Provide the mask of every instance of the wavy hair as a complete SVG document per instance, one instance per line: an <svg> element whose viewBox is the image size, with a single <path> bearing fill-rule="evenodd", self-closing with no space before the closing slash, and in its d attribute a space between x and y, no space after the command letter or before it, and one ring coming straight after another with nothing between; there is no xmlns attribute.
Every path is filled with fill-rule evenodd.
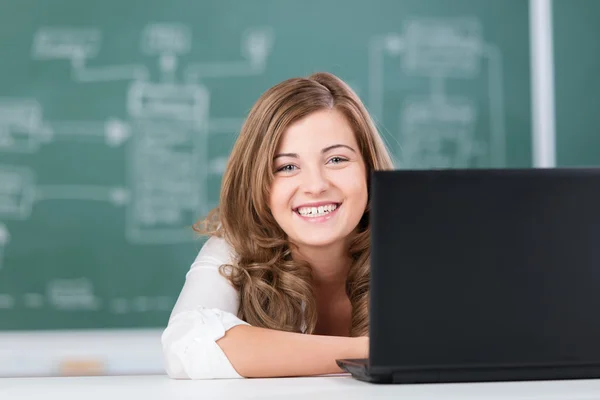
<svg viewBox="0 0 600 400"><path fill-rule="evenodd" d="M344 115L352 127L366 167L368 181L372 170L393 169L392 159L363 103L351 88L339 78L329 73L319 72L304 78L291 78L272 87L263 93L251 109L231 152L222 181L219 206L194 225L194 230L201 234L222 237L231 245L237 256L234 265L221 265L221 273L228 278L241 295L238 317L255 326L294 332L313 333L317 322L317 313L310 265L293 259L286 235L276 222L268 207L269 191L273 176L272 161L281 138L288 126L311 113L325 109L336 109ZM352 307L350 336L368 336L368 306L370 275L370 253L369 202L365 212L350 242L349 251L352 261L346 284L346 291Z"/></svg>

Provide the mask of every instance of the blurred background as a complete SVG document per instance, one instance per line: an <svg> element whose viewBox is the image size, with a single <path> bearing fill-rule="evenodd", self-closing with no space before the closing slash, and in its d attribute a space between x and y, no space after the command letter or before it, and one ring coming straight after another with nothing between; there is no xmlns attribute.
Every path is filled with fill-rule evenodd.
<svg viewBox="0 0 600 400"><path fill-rule="evenodd" d="M358 92L375 119L401 168L452 168L590 166L600 163L600 96L599 2L595 0L168 0L87 1L77 0L4 0L0 8L0 376L19 376L163 373L160 337L188 270L203 241L192 234L191 225L218 203L220 179L230 150L248 110L262 92L283 79L329 70L348 82Z"/></svg>

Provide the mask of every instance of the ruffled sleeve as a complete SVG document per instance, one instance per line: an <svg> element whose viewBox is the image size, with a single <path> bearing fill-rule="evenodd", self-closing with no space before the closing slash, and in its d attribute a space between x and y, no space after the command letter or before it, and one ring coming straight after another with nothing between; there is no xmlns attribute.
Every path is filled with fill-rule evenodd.
<svg viewBox="0 0 600 400"><path fill-rule="evenodd" d="M239 294L226 278L219 274L219 266L233 261L231 249L223 239L210 237L202 248L186 276L184 285L161 338L166 372L173 379L200 379L241 378L219 346L216 341L223 337L228 330L240 324L249 325L236 316L239 306Z"/></svg>

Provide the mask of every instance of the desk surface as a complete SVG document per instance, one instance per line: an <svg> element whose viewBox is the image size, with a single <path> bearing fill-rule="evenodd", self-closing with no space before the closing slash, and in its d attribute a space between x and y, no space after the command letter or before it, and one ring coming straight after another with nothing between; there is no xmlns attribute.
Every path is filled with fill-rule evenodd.
<svg viewBox="0 0 600 400"><path fill-rule="evenodd" d="M263 379L205 380L173 380L165 376L70 377L42 378L0 378L0 399L13 400L37 399L52 400L103 400L138 399L142 400L215 399L281 399L285 400L308 399L342 399L346 400L363 399L445 399L461 400L508 399L514 400L571 399L600 399L600 380L585 380L487 383L465 384L383 385L371 384L355 380L347 376Z"/></svg>

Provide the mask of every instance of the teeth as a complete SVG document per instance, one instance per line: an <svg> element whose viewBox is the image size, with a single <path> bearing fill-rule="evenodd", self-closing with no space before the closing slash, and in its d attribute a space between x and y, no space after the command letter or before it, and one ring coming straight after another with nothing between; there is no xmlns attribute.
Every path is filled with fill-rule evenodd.
<svg viewBox="0 0 600 400"><path fill-rule="evenodd" d="M333 211L337 208L337 204L330 204L325 206L313 207L301 207L298 209L298 213L303 216L310 217L316 217L325 215Z"/></svg>

